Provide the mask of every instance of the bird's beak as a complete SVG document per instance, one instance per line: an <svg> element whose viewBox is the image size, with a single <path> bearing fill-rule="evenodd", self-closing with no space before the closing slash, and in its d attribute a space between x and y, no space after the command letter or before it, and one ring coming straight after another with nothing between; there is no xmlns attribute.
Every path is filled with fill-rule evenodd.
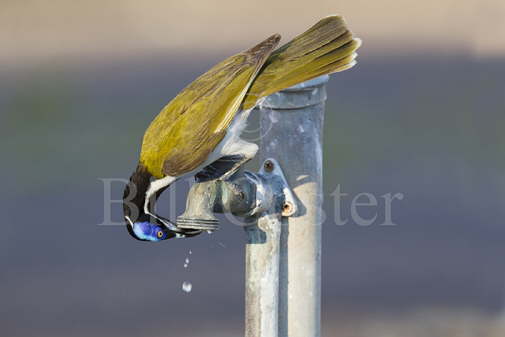
<svg viewBox="0 0 505 337"><path fill-rule="evenodd" d="M174 236L177 238L182 238L195 236L201 233L203 231L199 230L193 230L183 229L179 228L176 226L171 222L169 220L162 217L158 217L158 219L164 226L166 231L170 232L170 233L172 237Z"/></svg>

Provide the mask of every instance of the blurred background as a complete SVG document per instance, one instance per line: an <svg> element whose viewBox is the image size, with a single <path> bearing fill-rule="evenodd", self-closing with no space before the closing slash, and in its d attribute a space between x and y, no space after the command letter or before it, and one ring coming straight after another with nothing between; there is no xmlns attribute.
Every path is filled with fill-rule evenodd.
<svg viewBox="0 0 505 337"><path fill-rule="evenodd" d="M232 224L211 235L150 245L132 240L123 227L98 225L107 220L103 178L127 179L136 165L141 137L152 118L176 93L208 68L230 54L243 50L273 33L282 33L284 43L328 14L344 14L351 29L364 40L356 68L332 76L328 88L324 149L325 211L328 217L323 229L323 336L347 337L505 336L505 85L505 3L499 0L355 1L174 1L92 0L84 1L0 0L0 148L2 187L0 198L0 336L53 336L241 336L243 327L244 232ZM343 217L349 217L351 199L361 192L373 193L379 200L377 221L366 227L351 222L338 227L333 220L334 200L330 194L339 186L348 196L342 199ZM160 213L168 214L168 200L176 200L177 213L183 209L188 182L184 180L162 198ZM379 226L385 216L380 195L402 193L405 199L393 203L392 215L395 226ZM121 199L122 182L112 183L112 199ZM112 205L112 220L121 221L120 204ZM191 293L181 291L184 280L193 284ZM254 137L255 121L251 121L247 135Z"/></svg>

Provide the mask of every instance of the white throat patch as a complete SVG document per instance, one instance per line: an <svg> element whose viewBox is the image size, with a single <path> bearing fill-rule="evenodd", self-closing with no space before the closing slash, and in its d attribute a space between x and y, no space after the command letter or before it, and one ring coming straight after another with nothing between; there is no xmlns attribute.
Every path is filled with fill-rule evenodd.
<svg viewBox="0 0 505 337"><path fill-rule="evenodd" d="M166 177L152 181L150 184L148 189L146 193L144 205L144 213L152 216L156 218L158 218L156 216L150 213L149 208L149 201L152 196L158 191L174 182L177 178L175 177L170 176L166 176Z"/></svg>

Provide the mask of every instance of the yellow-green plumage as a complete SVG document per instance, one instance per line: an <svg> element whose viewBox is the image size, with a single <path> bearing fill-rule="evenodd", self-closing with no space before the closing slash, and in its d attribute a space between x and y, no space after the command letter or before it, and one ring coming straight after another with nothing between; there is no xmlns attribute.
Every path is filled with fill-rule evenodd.
<svg viewBox="0 0 505 337"><path fill-rule="evenodd" d="M231 57L220 63L194 81L166 106L153 121L145 133L143 141L140 161L154 177L160 178L165 175L178 176L193 170L203 163L209 154L225 136L228 127L240 106L251 83L272 50L280 40L280 36L275 35L249 50Z"/></svg>
<svg viewBox="0 0 505 337"><path fill-rule="evenodd" d="M346 28L344 20L338 16L332 16L323 19L311 28L271 54L281 37L276 34L253 48L229 58L215 66L188 86L161 111L148 128L144 136L140 158L140 162L156 179L166 175L179 176L192 171L202 165L210 154L223 139L229 126L238 110L252 108L260 98L291 86L322 75L347 69L353 65L354 53L360 43Z"/></svg>
<svg viewBox="0 0 505 337"><path fill-rule="evenodd" d="M243 104L244 109L254 106L257 99L294 85L322 75L344 70L351 66L355 56L354 52L360 45L360 40L353 38L352 33L348 30L342 17L338 16L331 16L321 20L307 31L296 37L291 41L272 53L251 87Z"/></svg>

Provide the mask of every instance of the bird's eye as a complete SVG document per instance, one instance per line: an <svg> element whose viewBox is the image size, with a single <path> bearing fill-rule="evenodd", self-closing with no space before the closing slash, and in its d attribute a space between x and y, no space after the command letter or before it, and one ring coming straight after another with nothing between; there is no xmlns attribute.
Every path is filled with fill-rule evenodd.
<svg viewBox="0 0 505 337"><path fill-rule="evenodd" d="M157 231L157 236L158 238L162 238L163 236L163 232L160 230Z"/></svg>

